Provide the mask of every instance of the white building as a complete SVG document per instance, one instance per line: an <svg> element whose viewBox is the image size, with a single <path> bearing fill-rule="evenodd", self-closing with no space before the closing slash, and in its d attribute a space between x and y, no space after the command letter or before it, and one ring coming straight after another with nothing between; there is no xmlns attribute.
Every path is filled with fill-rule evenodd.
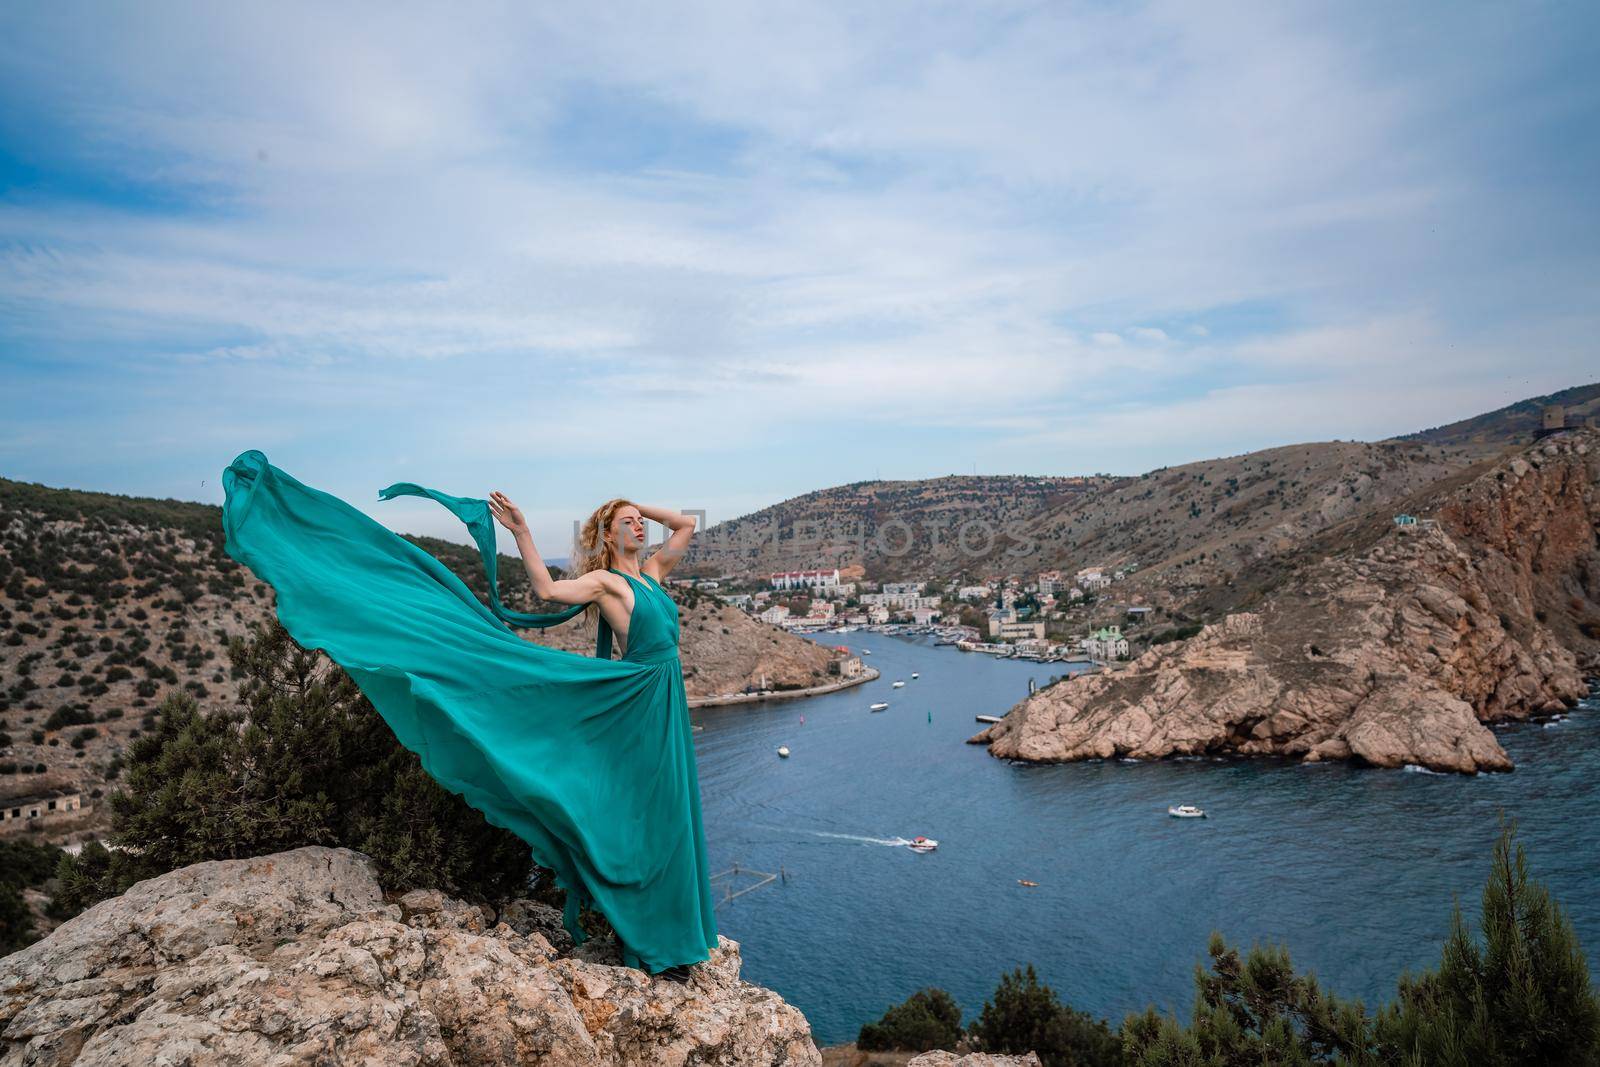
<svg viewBox="0 0 1600 1067"><path fill-rule="evenodd" d="M1097 567L1083 569L1077 572L1075 579L1077 585L1085 590L1103 589L1111 584L1112 579L1104 573L1102 569Z"/></svg>
<svg viewBox="0 0 1600 1067"><path fill-rule="evenodd" d="M1103 660L1111 660L1127 656L1129 647L1127 640L1122 636L1119 626L1114 625L1093 632L1083 643L1084 650L1093 658Z"/></svg>
<svg viewBox="0 0 1600 1067"><path fill-rule="evenodd" d="M902 583L884 583L881 588L882 594L904 597L914 597L922 595L926 588L927 582L904 582Z"/></svg>
<svg viewBox="0 0 1600 1067"><path fill-rule="evenodd" d="M764 622L775 625L782 624L790 615L789 607L782 605L775 605L761 612L758 617Z"/></svg>
<svg viewBox="0 0 1600 1067"><path fill-rule="evenodd" d="M777 572L770 575L769 580L772 587L778 589L795 589L803 588L826 590L839 586L840 580L838 568L826 569Z"/></svg>
<svg viewBox="0 0 1600 1067"><path fill-rule="evenodd" d="M1041 621L1003 621L997 617L990 620L988 636L1004 640L1031 639L1044 639L1045 623Z"/></svg>
<svg viewBox="0 0 1600 1067"><path fill-rule="evenodd" d="M913 593L886 592L861 595L859 599L863 605L881 606L887 609L912 610L919 608L929 608L938 607L941 601L938 596L920 596Z"/></svg>
<svg viewBox="0 0 1600 1067"><path fill-rule="evenodd" d="M1039 573L1037 581L1037 591L1042 596L1054 595L1062 592L1068 584L1057 569Z"/></svg>
<svg viewBox="0 0 1600 1067"><path fill-rule="evenodd" d="M984 585L961 586L957 592L957 599L964 600L982 600L991 597L993 592L990 586Z"/></svg>
<svg viewBox="0 0 1600 1067"><path fill-rule="evenodd" d="M927 625L939 619L942 613L937 609L930 607L919 607L912 610L913 622L917 625Z"/></svg>
<svg viewBox="0 0 1600 1067"><path fill-rule="evenodd" d="M881 605L872 605L867 612L867 618L871 624L883 624L889 621L890 614L887 608Z"/></svg>

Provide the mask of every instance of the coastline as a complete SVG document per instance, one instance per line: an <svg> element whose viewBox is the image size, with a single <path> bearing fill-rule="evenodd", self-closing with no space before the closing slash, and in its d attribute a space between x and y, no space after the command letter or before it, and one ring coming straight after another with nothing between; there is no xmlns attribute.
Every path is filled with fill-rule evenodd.
<svg viewBox="0 0 1600 1067"><path fill-rule="evenodd" d="M711 707L808 697L839 691L877 679L881 673L875 667L864 667L861 675L820 686L791 690L771 691L764 693L742 693L689 699L688 704L689 708Z"/></svg>

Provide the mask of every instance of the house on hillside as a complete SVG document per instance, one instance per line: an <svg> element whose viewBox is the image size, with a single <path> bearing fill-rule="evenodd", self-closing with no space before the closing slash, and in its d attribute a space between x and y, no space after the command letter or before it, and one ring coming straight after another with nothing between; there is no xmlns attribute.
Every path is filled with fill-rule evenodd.
<svg viewBox="0 0 1600 1067"><path fill-rule="evenodd" d="M19 791L9 796L0 796L0 835L48 829L75 821L93 811L93 802L85 802L78 789L68 786Z"/></svg>

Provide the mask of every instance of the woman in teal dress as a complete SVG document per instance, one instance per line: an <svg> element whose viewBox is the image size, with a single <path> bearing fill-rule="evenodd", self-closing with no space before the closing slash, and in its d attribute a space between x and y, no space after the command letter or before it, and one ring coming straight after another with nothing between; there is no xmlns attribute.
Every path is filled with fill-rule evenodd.
<svg viewBox="0 0 1600 1067"><path fill-rule="evenodd" d="M693 744L682 677L677 608L659 583L687 549L694 522L675 512L612 499L583 526L572 578L555 581L538 554L520 510L500 492L488 499L457 497L406 482L379 491L380 501L404 495L429 497L464 521L480 552L490 591L487 605L437 559L338 498L303 484L251 449L239 455L223 473L225 550L276 590L279 620L301 646L321 649L344 668L431 776L482 812L491 823L519 834L566 892L565 927L580 944L579 908L586 902L603 913L616 931L624 964L680 980L718 944ZM537 596L572 606L554 615L506 610L498 598L494 521L514 534ZM595 657L539 646L520 637L515 629L553 626L586 611L598 618ZM672 530L666 545L641 562L647 517ZM610 659L614 635L622 645L621 660Z"/></svg>

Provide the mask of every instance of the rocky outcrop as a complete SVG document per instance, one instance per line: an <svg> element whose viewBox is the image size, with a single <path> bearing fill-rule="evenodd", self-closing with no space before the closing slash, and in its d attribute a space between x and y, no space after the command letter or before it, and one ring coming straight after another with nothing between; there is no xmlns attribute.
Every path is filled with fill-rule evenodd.
<svg viewBox="0 0 1600 1067"><path fill-rule="evenodd" d="M906 1067L1042 1067L1042 1062L1035 1051L1019 1055L1009 1055L978 1053L959 1054L942 1050L936 1050L916 1056L907 1062Z"/></svg>
<svg viewBox="0 0 1600 1067"><path fill-rule="evenodd" d="M740 693L752 688L799 689L825 684L834 679L828 668L834 655L827 647L763 622L708 596L687 598L677 592L685 692L691 701ZM593 626L576 621L546 630L523 632L528 640L591 655L595 641Z"/></svg>
<svg viewBox="0 0 1600 1067"><path fill-rule="evenodd" d="M1056 683L1013 708L1002 721L970 738L1000 757L1039 761L1159 757L1227 753L1349 760L1387 767L1413 764L1444 771L1510 770L1513 765L1485 722L1522 718L1569 707L1587 692L1579 662L1592 667L1600 576L1600 450L1587 430L1533 446L1431 504L1432 522L1388 529L1361 550L1299 567L1254 610L1229 615L1181 645L1156 646L1122 669Z"/></svg>
<svg viewBox="0 0 1600 1067"><path fill-rule="evenodd" d="M541 931L560 927L548 908L522 901L495 923L480 909L427 890L386 900L367 857L346 849L308 847L257 859L201 863L146 881L66 922L45 939L0 961L0 1065L247 1064L499 1065L504 1064L821 1064L805 1018L774 993L739 980L739 946L725 938L685 985L615 964L613 942L591 943L564 957Z"/></svg>

